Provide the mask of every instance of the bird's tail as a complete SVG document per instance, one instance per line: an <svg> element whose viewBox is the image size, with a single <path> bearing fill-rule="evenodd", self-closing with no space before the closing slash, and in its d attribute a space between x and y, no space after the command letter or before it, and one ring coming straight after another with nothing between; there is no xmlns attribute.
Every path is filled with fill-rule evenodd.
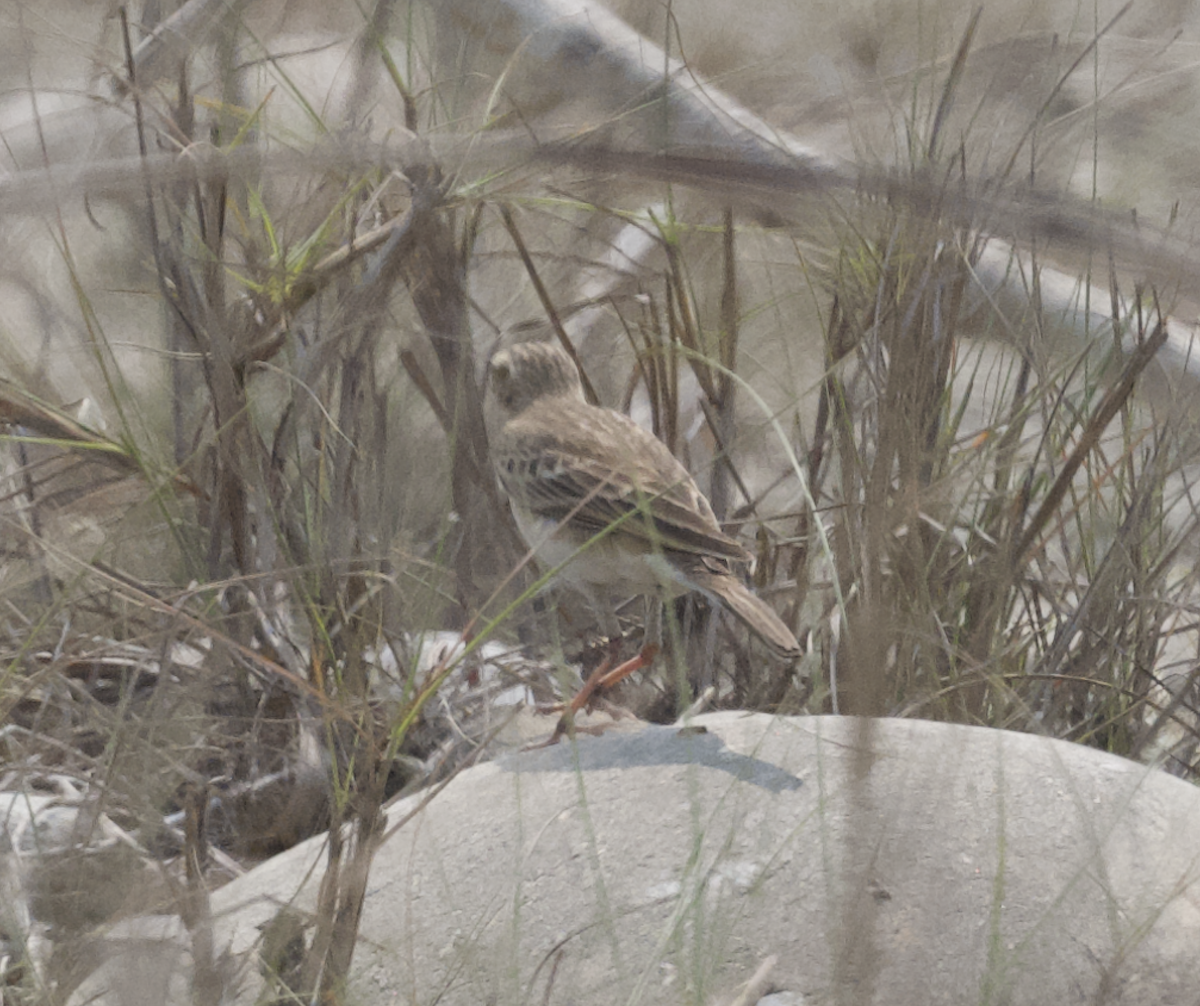
<svg viewBox="0 0 1200 1006"><path fill-rule="evenodd" d="M726 607L748 628L763 641L780 660L791 661L796 659L803 653L796 637L771 608L747 588L735 575L707 570L693 570L689 578L697 589Z"/></svg>

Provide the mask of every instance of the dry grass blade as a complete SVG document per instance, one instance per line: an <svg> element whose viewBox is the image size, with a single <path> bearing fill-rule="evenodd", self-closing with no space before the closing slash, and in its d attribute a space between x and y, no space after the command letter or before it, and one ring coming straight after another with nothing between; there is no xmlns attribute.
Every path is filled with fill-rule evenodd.
<svg viewBox="0 0 1200 1006"><path fill-rule="evenodd" d="M1154 329L1148 338L1141 341L1126 364L1119 379L1106 395L1082 432L1075 449L1067 459L1043 502L1016 544L1012 558L1014 565L1018 565L1037 539L1043 532L1051 517L1058 509L1076 473L1097 445L1104 431L1121 409L1128 404L1137 381L1166 341L1167 331L1160 312Z"/></svg>
<svg viewBox="0 0 1200 1006"><path fill-rule="evenodd" d="M561 346L575 364L588 401L592 404L598 404L599 399L583 367L576 349L565 330L556 308L537 270L508 206L502 204L500 211L504 225L518 253Z"/></svg>

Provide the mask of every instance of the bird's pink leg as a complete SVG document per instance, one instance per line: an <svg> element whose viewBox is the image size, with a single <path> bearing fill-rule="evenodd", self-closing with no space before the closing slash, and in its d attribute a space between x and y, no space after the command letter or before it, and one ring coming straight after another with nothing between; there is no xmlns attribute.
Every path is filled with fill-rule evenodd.
<svg viewBox="0 0 1200 1006"><path fill-rule="evenodd" d="M581 695L585 701L594 691L612 687L633 673L650 665L659 652L660 646L655 643L649 643L644 646L638 655L610 670L605 670L602 665L593 673L575 701L579 701ZM603 672L593 686L593 681L602 670ZM585 697L584 692L589 693Z"/></svg>
<svg viewBox="0 0 1200 1006"><path fill-rule="evenodd" d="M589 676L582 688L565 708L550 738L543 742L529 746L523 750L528 750L552 746L574 729L573 719L575 714L592 700L597 691L611 687L638 670L650 665L659 650L659 645L651 643L644 646L638 655L620 664L614 668L610 668L613 658L611 654L604 659ZM588 728L586 732L599 733L603 728Z"/></svg>

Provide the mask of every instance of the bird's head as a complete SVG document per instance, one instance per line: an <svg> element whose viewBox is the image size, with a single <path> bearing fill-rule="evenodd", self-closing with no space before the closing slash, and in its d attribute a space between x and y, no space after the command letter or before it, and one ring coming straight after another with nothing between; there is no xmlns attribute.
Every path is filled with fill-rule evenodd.
<svg viewBox="0 0 1200 1006"><path fill-rule="evenodd" d="M579 374L574 363L560 347L553 343L520 343L498 352L492 358L489 369L490 392L496 405L510 417L517 415L536 402L546 399L565 397L580 401L585 401Z"/></svg>

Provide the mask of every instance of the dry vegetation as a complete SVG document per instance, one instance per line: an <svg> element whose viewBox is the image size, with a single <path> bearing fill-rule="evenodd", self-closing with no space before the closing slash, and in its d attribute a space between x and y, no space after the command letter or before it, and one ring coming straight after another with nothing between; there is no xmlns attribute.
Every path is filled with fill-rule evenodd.
<svg viewBox="0 0 1200 1006"><path fill-rule="evenodd" d="M1100 213L1069 184L1109 167L1087 144L1122 125L1127 91L1168 59L1141 21L1148 57L1110 70L1107 46L1142 44L1097 24L1049 47L1041 34L1017 54L1046 75L1000 106L995 83L1015 54L950 14L899 73L873 49L837 107L811 100L812 136L860 159L861 188L826 182L798 162L683 134L667 157L655 157L662 122L695 112L634 84L635 100L490 26L381 1L366 22L352 4L328 17L271 4L189 25L186 59L142 39L149 27L85 5L5 14L21 68L5 78L0 380L0 768L11 821L35 805L73 808L54 885L6 873L4 1002L63 1001L88 967L87 931L120 912L178 910L195 941L197 1001L217 1001L223 964L206 940L206 890L253 860L334 822L321 913L305 936L268 934L275 986L338 1001L384 801L400 789L434 782L483 751L509 684L552 699L563 668L593 654L588 613L540 589L493 484L481 416L483 363L499 343L528 338L570 339L602 401L640 416L695 470L721 516L758 552L756 584L805 640L798 667L775 666L729 622L681 603L675 652L625 703L665 721L711 684L717 706L928 717L1046 733L1193 773L1194 583L1193 424L1168 398L1192 378L1155 360L1194 268L1184 203L1144 274L1130 251L1145 234ZM753 81L703 57L697 67L779 129L797 122L779 113L779 56ZM1043 296L1043 255L1080 265L1078 293L1090 313ZM980 279L989 238L1015 249L1004 284ZM665 35L661 9L638 27L688 58L687 24ZM1079 315L1100 320L1080 343L1064 336Z"/></svg>

